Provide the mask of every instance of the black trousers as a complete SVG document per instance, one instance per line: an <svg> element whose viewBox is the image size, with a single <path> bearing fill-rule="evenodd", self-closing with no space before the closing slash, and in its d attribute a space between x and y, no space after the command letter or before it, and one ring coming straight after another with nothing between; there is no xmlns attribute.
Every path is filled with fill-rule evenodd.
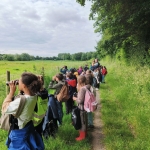
<svg viewBox="0 0 150 150"><path fill-rule="evenodd" d="M74 102L72 98L69 98L68 101L65 102L66 110L66 114L67 114L71 113L74 105Z"/></svg>

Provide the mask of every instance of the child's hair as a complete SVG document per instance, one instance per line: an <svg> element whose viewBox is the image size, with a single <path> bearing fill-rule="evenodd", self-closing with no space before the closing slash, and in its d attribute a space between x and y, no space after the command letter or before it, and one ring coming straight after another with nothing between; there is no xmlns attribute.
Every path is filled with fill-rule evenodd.
<svg viewBox="0 0 150 150"><path fill-rule="evenodd" d="M41 75L36 76L38 77L38 79L41 83L41 91L44 87L44 77Z"/></svg>
<svg viewBox="0 0 150 150"><path fill-rule="evenodd" d="M72 74L76 71L75 70L74 68L71 68L70 71Z"/></svg>
<svg viewBox="0 0 150 150"><path fill-rule="evenodd" d="M22 83L25 84L31 93L32 94L34 95L35 94L40 91L41 87L41 83L36 75L32 73L26 72L22 74L21 77Z"/></svg>
<svg viewBox="0 0 150 150"><path fill-rule="evenodd" d="M94 72L97 71L97 68L94 68Z"/></svg>
<svg viewBox="0 0 150 150"><path fill-rule="evenodd" d="M70 72L69 71L66 75L66 77L70 78L68 79L73 79L73 74Z"/></svg>
<svg viewBox="0 0 150 150"><path fill-rule="evenodd" d="M40 81L43 86L44 84L44 79L42 75L39 75L37 76L39 81Z"/></svg>
<svg viewBox="0 0 150 150"><path fill-rule="evenodd" d="M91 74L92 73L91 70L87 70L86 73L87 74Z"/></svg>
<svg viewBox="0 0 150 150"><path fill-rule="evenodd" d="M78 84L83 85L81 84L86 84L86 77L83 75L79 75L81 76L78 76L77 80Z"/></svg>
<svg viewBox="0 0 150 150"><path fill-rule="evenodd" d="M64 66L65 69L67 69L67 66Z"/></svg>
<svg viewBox="0 0 150 150"><path fill-rule="evenodd" d="M86 86L88 84L92 85L93 83L93 78L92 74L87 74L85 75L86 79Z"/></svg>
<svg viewBox="0 0 150 150"><path fill-rule="evenodd" d="M60 73L55 76L60 80L60 81L64 79L64 78L63 74Z"/></svg>

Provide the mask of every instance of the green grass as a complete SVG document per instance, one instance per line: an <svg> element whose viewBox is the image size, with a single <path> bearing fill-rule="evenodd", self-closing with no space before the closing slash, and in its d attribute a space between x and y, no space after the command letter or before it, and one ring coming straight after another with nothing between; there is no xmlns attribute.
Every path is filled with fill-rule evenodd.
<svg viewBox="0 0 150 150"><path fill-rule="evenodd" d="M60 128L59 126L58 134L57 132L56 137L55 139L51 138L48 140L44 140L45 146L46 146L46 150L60 150L58 149L67 150L69 149L74 150L82 149L85 150L91 150L90 140L91 136L89 135L87 139L83 141L79 142L77 142L75 141L75 137L79 136L78 135L78 131L75 130L71 124L71 115L64 115L63 120L63 124Z"/></svg>
<svg viewBox="0 0 150 150"><path fill-rule="evenodd" d="M78 131L74 129L74 128L71 124L71 115L65 115L65 106L63 105L64 116L63 117L63 125L59 127L58 131L55 138L51 137L48 140L44 139L45 150L69 150L67 149L76 150L80 150L78 149L87 150L91 150L91 145L90 143L91 135L89 134L88 138L83 141L79 142L76 142L75 139L78 135ZM7 132L2 130L0 130L0 148L1 150L5 150L7 149L5 145L6 138L7 136Z"/></svg>
<svg viewBox="0 0 150 150"><path fill-rule="evenodd" d="M101 102L102 108L101 108L103 124L103 133L105 134L104 143L106 150L150 150L150 97L150 69L147 67L131 66L127 66L122 63L114 61L110 61L109 59L101 61L101 64L106 66L108 69L108 73L106 77L106 83L101 85L100 90ZM41 73L41 68L44 67L45 71L45 86L47 87L50 80L52 76L56 74L61 66L67 65L70 69L72 66L77 67L83 64L83 66L86 62L52 61L42 61L20 62L4 62L0 62L1 67L0 74L0 105L4 99L6 95L5 83L6 79L6 70L10 70L12 79L16 79L19 78L20 74L26 70L27 71L39 74ZM55 150L59 149L68 150L68 149L75 150L91 150L91 135L89 134L88 138L81 142L76 142L75 137L79 134L73 127L70 123L71 119L70 115L63 115L63 125L59 129L55 139L51 138L44 140L46 150ZM5 150L6 148L4 144L7 136L7 132L0 130L0 149ZM65 106L64 108L64 114L65 114Z"/></svg>
<svg viewBox="0 0 150 150"><path fill-rule="evenodd" d="M129 67L125 65L116 62L112 62L104 61L103 64L107 66L108 70L108 74L106 77L106 84L101 84L101 88L100 90L101 94L102 114L102 118L104 125L103 131L105 135L104 142L107 150L150 150L150 141L149 143L150 135L150 121L149 117L150 111L150 103L149 99L150 93L150 69L147 67L139 67L139 68L132 66Z"/></svg>
<svg viewBox="0 0 150 150"><path fill-rule="evenodd" d="M6 84L5 86L6 78L6 71L10 71L11 80L16 79L18 79L23 72L26 71L34 73L38 75L42 73L42 67L44 67L45 83L45 87L47 88L52 76L58 73L59 73L59 69L65 65L67 65L69 69L70 68L75 67L77 68L82 65L84 66L87 62L81 62L73 61L75 62L67 61L34 61L22 62L16 61L12 62L4 61L0 61L0 67L1 65L0 74L0 108L3 101L6 96ZM47 150L61 150L59 149L68 150L68 149L75 150L80 150L78 149L86 150L91 150L90 139L91 138L90 133L86 140L80 142L76 142L75 139L78 135L78 131L74 129L72 125L71 124L71 116L69 115L65 115L65 107L63 107L64 111L63 124L59 129L55 139L51 137L47 140L44 140L45 148ZM0 150L5 150L8 148L5 146L5 142L7 137L7 132L2 130L0 130Z"/></svg>
<svg viewBox="0 0 150 150"><path fill-rule="evenodd" d="M55 74L59 73L60 68L67 64L68 68L76 67L77 69L80 65L84 66L86 63L90 63L91 62L76 61L70 62L72 61L11 61L13 62L7 61L0 61L0 97L0 106L6 95L6 87L5 82L6 84L6 72L9 71L10 71L10 80L18 79L23 72L25 72L25 71L34 73L38 75L43 73L42 68L44 68L45 83L45 87L47 88L52 76L57 75Z"/></svg>

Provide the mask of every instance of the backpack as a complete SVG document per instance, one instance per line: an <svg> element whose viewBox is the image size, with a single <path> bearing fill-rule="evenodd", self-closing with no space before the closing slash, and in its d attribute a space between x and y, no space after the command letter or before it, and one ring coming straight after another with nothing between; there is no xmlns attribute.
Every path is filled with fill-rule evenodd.
<svg viewBox="0 0 150 150"><path fill-rule="evenodd" d="M78 92L77 91L76 87L69 86L69 94L70 98L72 98L74 93Z"/></svg>
<svg viewBox="0 0 150 150"><path fill-rule="evenodd" d="M80 110L77 106L74 106L73 110L72 108L71 118L72 124L76 130L79 130L81 127L81 123Z"/></svg>
<svg viewBox="0 0 150 150"><path fill-rule="evenodd" d="M62 87L58 95L57 96L57 100L60 102L65 102L70 98L69 91L69 87L66 81L65 83Z"/></svg>
<svg viewBox="0 0 150 150"><path fill-rule="evenodd" d="M9 131L12 129L17 129L18 127L18 121L17 119L20 115L23 110L24 106L26 101L25 96L21 95L19 95L15 97L15 99L19 97L21 98L19 106L17 111L14 117L12 114L8 114L2 113L2 115L0 119L0 128L4 130ZM14 101L14 98L13 99Z"/></svg>
<svg viewBox="0 0 150 150"><path fill-rule="evenodd" d="M57 106L56 101L54 97L55 96L50 96L49 94L48 99L48 108L45 116L44 119L42 126L42 134L45 139L48 139L51 135L51 137L55 138L55 133L57 132L58 128L58 123L57 125L58 117Z"/></svg>
<svg viewBox="0 0 150 150"><path fill-rule="evenodd" d="M45 128L42 133L43 137L46 139L48 139L51 135L54 139L55 137L56 129L54 125L53 120L51 120L51 121L47 123Z"/></svg>
<svg viewBox="0 0 150 150"><path fill-rule="evenodd" d="M97 108L97 104L98 104L96 100L96 98L92 92L90 91L85 87L86 90L84 104L84 110L88 112L94 112Z"/></svg>

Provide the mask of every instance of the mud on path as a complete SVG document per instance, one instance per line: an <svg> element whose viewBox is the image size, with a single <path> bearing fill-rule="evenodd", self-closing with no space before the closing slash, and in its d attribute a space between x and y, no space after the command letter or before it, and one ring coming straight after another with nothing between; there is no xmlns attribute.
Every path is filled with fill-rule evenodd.
<svg viewBox="0 0 150 150"><path fill-rule="evenodd" d="M104 137L104 135L102 131L103 125L101 118L101 113L100 109L101 111L100 96L100 91L96 91L96 98L98 103L98 107L96 111L94 112L94 116L93 121L95 128L91 130L90 128L89 132L91 133L92 139L92 144L91 142L92 146L92 150L105 150L105 148L102 142Z"/></svg>

